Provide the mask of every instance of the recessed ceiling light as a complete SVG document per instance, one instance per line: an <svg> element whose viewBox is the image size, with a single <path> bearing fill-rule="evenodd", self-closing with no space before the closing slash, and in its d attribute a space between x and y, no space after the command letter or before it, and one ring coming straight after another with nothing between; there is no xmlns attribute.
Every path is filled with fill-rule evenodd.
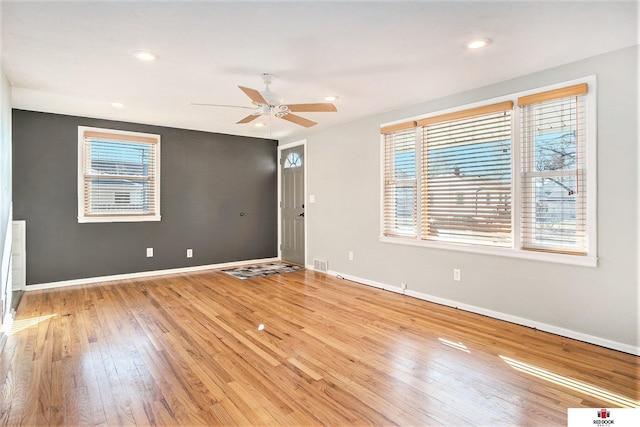
<svg viewBox="0 0 640 427"><path fill-rule="evenodd" d="M112 102L109 104L113 107L118 108L123 108L125 105L123 103L119 102Z"/></svg>
<svg viewBox="0 0 640 427"><path fill-rule="evenodd" d="M480 49L487 46L491 43L491 40L487 38L477 38L469 41L465 43L465 47L468 49Z"/></svg>
<svg viewBox="0 0 640 427"><path fill-rule="evenodd" d="M264 127L265 125L264 123L258 122L260 123L256 123L255 126L256 127Z"/></svg>
<svg viewBox="0 0 640 427"><path fill-rule="evenodd" d="M132 54L138 59L144 61L151 61L156 60L158 56L153 52L145 50L137 50Z"/></svg>
<svg viewBox="0 0 640 427"><path fill-rule="evenodd" d="M323 99L326 101L334 101L338 99L339 99L339 97L334 95L330 95L332 96L325 96Z"/></svg>

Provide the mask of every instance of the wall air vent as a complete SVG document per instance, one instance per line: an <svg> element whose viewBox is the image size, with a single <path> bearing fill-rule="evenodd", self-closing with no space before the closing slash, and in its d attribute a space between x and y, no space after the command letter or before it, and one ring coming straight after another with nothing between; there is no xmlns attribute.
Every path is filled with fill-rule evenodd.
<svg viewBox="0 0 640 427"><path fill-rule="evenodd" d="M313 262L313 267L315 271L327 272L328 270L328 264L327 260L314 259Z"/></svg>

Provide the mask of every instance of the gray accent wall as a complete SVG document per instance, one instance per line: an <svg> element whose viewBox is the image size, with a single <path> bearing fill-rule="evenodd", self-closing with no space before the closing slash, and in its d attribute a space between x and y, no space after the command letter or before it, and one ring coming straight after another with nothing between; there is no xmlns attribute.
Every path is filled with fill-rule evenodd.
<svg viewBox="0 0 640 427"><path fill-rule="evenodd" d="M277 142L273 140L252 138L30 111L13 110L13 188L14 220L26 220L27 236L27 285L122 274L206 265L236 261L277 257ZM159 134L161 138L161 222L105 223L78 223L77 178L78 125ZM154 257L146 258L147 247L154 248ZM186 259L187 248L193 249L193 258Z"/></svg>
<svg viewBox="0 0 640 427"><path fill-rule="evenodd" d="M514 318L527 319L560 330L570 331L631 348L640 346L638 267L639 255L638 242L638 47L634 46L522 77L325 129L309 132L304 135L307 142L307 195L315 195L315 203L307 205L306 216L308 230L307 265L315 258L328 260L330 270L336 273L398 288L405 282L410 291ZM407 246L380 242L381 193L380 124L487 100L491 98L581 78L595 74L597 79L598 243L599 266L594 268L439 249ZM462 282L454 282L452 272L455 267L462 270ZM348 251L354 251L354 261L348 261ZM296 141L300 137L279 142L285 144Z"/></svg>

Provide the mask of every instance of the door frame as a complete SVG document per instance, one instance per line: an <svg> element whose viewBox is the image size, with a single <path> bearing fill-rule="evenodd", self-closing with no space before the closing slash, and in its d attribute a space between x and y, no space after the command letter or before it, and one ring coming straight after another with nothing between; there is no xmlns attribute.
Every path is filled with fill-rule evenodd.
<svg viewBox="0 0 640 427"><path fill-rule="evenodd" d="M307 143L306 139L305 139L278 146L277 161L277 195L278 199L277 204L278 209L277 222L278 220L277 229L278 237L277 241L278 253L278 259L282 260L282 210L281 206L282 198L282 181L282 165L281 163L282 151L291 148L298 146L303 146L303 156L304 172L303 176L304 182L304 202L305 206L304 210L305 214L304 221L304 236L305 240L304 245L304 257L305 263L304 267L306 268L306 258L308 251L308 247L307 230L309 213L307 199L307 174L308 170L307 149Z"/></svg>

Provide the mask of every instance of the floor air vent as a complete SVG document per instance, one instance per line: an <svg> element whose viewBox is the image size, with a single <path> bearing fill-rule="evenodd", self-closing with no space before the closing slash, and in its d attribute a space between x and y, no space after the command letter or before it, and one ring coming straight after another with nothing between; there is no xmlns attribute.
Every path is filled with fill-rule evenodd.
<svg viewBox="0 0 640 427"><path fill-rule="evenodd" d="M323 272L327 272L328 270L328 263L326 260L314 259L313 264L313 266L314 270Z"/></svg>

